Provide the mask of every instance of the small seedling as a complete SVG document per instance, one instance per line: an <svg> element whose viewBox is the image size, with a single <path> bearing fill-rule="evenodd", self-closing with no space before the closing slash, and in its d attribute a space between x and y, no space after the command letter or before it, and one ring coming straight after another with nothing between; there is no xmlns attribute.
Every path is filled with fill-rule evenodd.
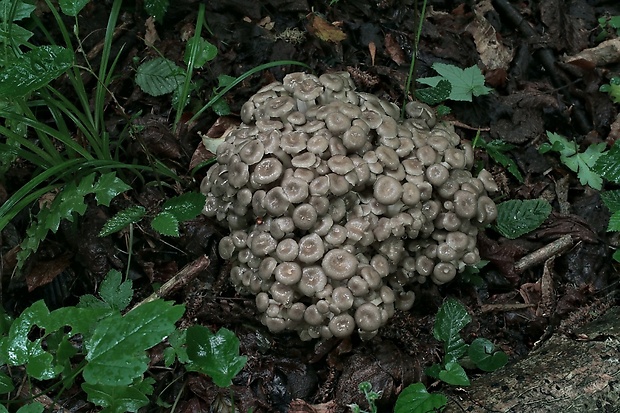
<svg viewBox="0 0 620 413"><path fill-rule="evenodd" d="M558 134L547 131L547 135L550 143L545 143L539 147L539 152L543 154L550 151L555 151L560 153L560 161L572 171L577 173L579 180L582 185L588 185L593 188L599 190L602 188L602 179L600 175L592 170L599 157L603 155L606 145L605 143L592 144L583 152L579 152L577 143L568 140L564 137Z"/></svg>
<svg viewBox="0 0 620 413"><path fill-rule="evenodd" d="M605 16L599 18L598 21L600 30L601 30L595 40L598 42L605 40L607 38L614 32L620 37L620 16Z"/></svg>
<svg viewBox="0 0 620 413"><path fill-rule="evenodd" d="M511 174L522 184L524 181L523 177L516 164L507 154L508 151L515 149L515 146L501 140L493 140L487 143L484 139L480 138L480 133L479 130L471 145L474 147L479 147L486 151L489 156L496 162L505 167L508 171Z"/></svg>
<svg viewBox="0 0 620 413"><path fill-rule="evenodd" d="M461 364L466 359L483 371L494 371L504 366L508 362L508 357L504 352L496 350L495 346L489 341L478 337L469 345L461 338L460 331L472 321L466 309L459 301L450 298L444 302L437 314L433 330L433 334L436 339L444 343L444 356L442 364L434 364L426 370L426 374L452 385L466 386L470 384L469 379ZM426 413L438 411L448 403L446 397L440 394L430 394L422 383L414 383L403 390L398 397L395 407L394 413Z"/></svg>
<svg viewBox="0 0 620 413"><path fill-rule="evenodd" d="M153 219L151 223L151 227L158 232L163 235L179 237L179 223L195 218L202 211L205 201L205 196L200 193L186 193L177 197L170 198L163 204L162 209ZM133 206L119 212L108 220L100 232L98 236L107 236L119 231L132 224L139 222L146 214L146 208L139 206Z"/></svg>
<svg viewBox="0 0 620 413"><path fill-rule="evenodd" d="M609 83L600 86L599 91L609 94L610 99L615 103L620 103L620 77L612 77Z"/></svg>
<svg viewBox="0 0 620 413"><path fill-rule="evenodd" d="M363 393L369 406L370 411L363 410L356 404L349 405L353 413L377 413L377 407L375 401L381 397L381 392L376 392L372 390L372 386L370 382L365 381L360 383L358 387L359 391Z"/></svg>

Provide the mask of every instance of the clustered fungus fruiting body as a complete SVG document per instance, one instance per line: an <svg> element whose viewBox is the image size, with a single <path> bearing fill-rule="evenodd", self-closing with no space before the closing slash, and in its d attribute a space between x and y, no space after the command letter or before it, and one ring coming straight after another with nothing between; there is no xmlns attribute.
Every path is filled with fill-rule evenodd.
<svg viewBox="0 0 620 413"><path fill-rule="evenodd" d="M412 102L405 106L406 118L401 121L398 106L367 93L356 92L348 73L326 74L319 77L303 73L292 73L260 90L243 105L241 113L242 124L230 132L217 149L217 161L202 182L201 190L207 197L204 214L226 223L231 232L218 244L221 257L232 260L231 280L239 292L254 295L262 323L272 331L296 330L302 339L346 337L357 331L364 340L373 337L397 309L408 310L415 300L412 286L430 279L437 284L449 282L467 265L476 264L480 258L476 243L477 229L495 220L496 206L487 194L498 189L491 175L483 169L476 178L470 171L474 162L472 146L461 141L450 124L436 121L434 112L424 104Z"/></svg>

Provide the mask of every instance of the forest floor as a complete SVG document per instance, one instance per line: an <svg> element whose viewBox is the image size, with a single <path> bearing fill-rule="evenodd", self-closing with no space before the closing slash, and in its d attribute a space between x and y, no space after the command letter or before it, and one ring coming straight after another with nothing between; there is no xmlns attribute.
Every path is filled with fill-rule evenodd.
<svg viewBox="0 0 620 413"><path fill-rule="evenodd" d="M131 268L136 303L151 294L154 284L163 284L188 265L206 254L210 264L190 282L167 297L187 306L183 323L228 328L236 334L249 361L230 387L239 412L345 412L349 403L365 404L357 385L368 380L381 393L380 411L390 411L401 389L420 380L432 391L440 391L443 386L425 375L424 369L442 358L442 345L431 334L435 316L445 297L455 297L466 306L474 321L462 332L466 343L479 336L491 340L515 361L525 357L542 337L569 332L616 303L619 265L611 257L619 241L606 231L610 214L597 191L580 183L577 175L561 163L556 153L539 154L538 147L547 140L546 131L558 133L578 142L583 151L589 144L604 142L610 147L620 136L619 106L598 88L620 73L620 49L618 35L612 31L604 40L615 40L615 50L597 56L600 17L620 15L618 0L551 0L532 2L430 0L422 27L415 77L434 76L433 63L438 62L464 67L479 66L493 92L469 102L446 102L453 111L443 119L453 123L462 139L472 141L479 130L484 141L499 139L514 146L508 153L524 178L522 183L479 148L475 158L493 175L500 188L497 200L546 198L553 206L553 213L538 229L512 241L488 228L478 238L482 258L491 262L480 273L483 282L478 287L459 279L445 286L420 285L413 309L397 313L372 341L364 342L356 338L304 342L294 333L271 334L257 319L253 298L238 295L228 281L228 264L217 256L217 243L227 230L203 216L182 224L180 237L163 237L144 225L134 228ZM113 44L121 51L117 75L109 89L128 114L137 114L135 122L143 126L140 143L134 141L126 149L129 157L144 161L152 156L176 170L184 179L169 186L139 185L108 208L91 205L85 215L47 239L19 277L11 277L6 258L24 236L29 214L20 214L1 235L4 261L2 300L6 310L16 314L41 297L53 308L75 304L82 294L92 294L110 268L124 270L127 232L103 238L96 236L104 223L116 212L133 204L153 209L172 196L198 189L206 168L190 173L197 161L206 159L198 132L217 137L230 122L237 122L241 105L261 87L301 69L293 66L275 67L252 76L224 96L234 115L223 118L208 110L194 124L184 123L175 131L170 130L172 117L170 95L152 97L142 92L134 82L136 63L161 55L182 65L185 42L197 21L198 1L171 1L162 24L149 21L140 4L123 6L122 27ZM202 35L219 49L216 58L195 73L194 81L203 85L192 97L183 121L189 119L193 110L210 97L219 75L238 76L261 64L281 59L305 62L315 73L349 71L359 90L402 105L418 20L415 0L340 1L284 0L222 0L206 2L206 27ZM229 397L228 389L220 389L205 376L166 368L153 373L158 383L155 395L181 412L211 411L215 400ZM80 14L80 36L87 54L99 45L109 12L108 2L91 2ZM544 281L544 262L518 273L513 266L519 258L568 234L574 243L545 268L552 285ZM33 169L18 163L7 173L2 189L6 197L28 180ZM120 130L124 119L110 102L106 126L112 137ZM89 411L88 403L78 408L79 392L69 402L79 411ZM154 364L161 357L156 348L151 353ZM589 48L592 53L574 58Z"/></svg>

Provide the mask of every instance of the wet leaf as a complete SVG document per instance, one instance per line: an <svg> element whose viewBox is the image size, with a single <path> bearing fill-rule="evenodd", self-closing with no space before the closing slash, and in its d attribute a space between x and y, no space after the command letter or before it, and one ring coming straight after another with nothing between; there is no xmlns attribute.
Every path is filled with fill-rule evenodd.
<svg viewBox="0 0 620 413"><path fill-rule="evenodd" d="M124 310L129 304L133 296L132 281L129 279L122 282L122 276L120 272L116 270L110 270L102 282L99 290L99 294L103 301L110 305L113 309L120 311Z"/></svg>
<svg viewBox="0 0 620 413"><path fill-rule="evenodd" d="M100 175L97 184L93 187L93 191L98 204L108 206L113 198L122 193L131 189L131 185L128 185L116 176L115 172L111 172Z"/></svg>
<svg viewBox="0 0 620 413"><path fill-rule="evenodd" d="M131 224L138 222L143 218L146 213L145 207L140 206L133 206L118 212L105 223L99 234L102 237L110 235L123 229Z"/></svg>
<svg viewBox="0 0 620 413"><path fill-rule="evenodd" d="M193 37L188 40L186 47L184 58L185 64L189 64L189 60L191 56L193 46L197 48L197 53L195 57L194 63L194 67L200 68L204 66L208 62L214 59L217 55L218 51L217 47L201 37Z"/></svg>
<svg viewBox="0 0 620 413"><path fill-rule="evenodd" d="M594 165L593 170L604 178L615 183L620 183L620 141L616 141L610 150L599 157Z"/></svg>
<svg viewBox="0 0 620 413"><path fill-rule="evenodd" d="M163 235L177 237L180 235L179 230L179 220L172 213L168 212L162 212L155 216L151 223L151 227L158 232Z"/></svg>
<svg viewBox="0 0 620 413"><path fill-rule="evenodd" d="M468 354L471 360L475 363L477 367L484 371L489 372L494 371L504 366L508 361L508 356L502 350L496 350L494 344L488 340L483 338L477 338L469 345Z"/></svg>
<svg viewBox="0 0 620 413"><path fill-rule="evenodd" d="M241 370L245 365L247 361L247 357L243 356L239 356L239 340L232 331L222 328L215 334L205 327L196 325L188 328L186 337L187 345L187 354L191 363L188 367L188 369L202 372L210 376L215 384L220 387L227 387L232 384L232 380Z"/></svg>
<svg viewBox="0 0 620 413"><path fill-rule="evenodd" d="M205 205L206 197L204 194L196 192L189 192L167 200L163 205L163 212L171 213L178 221L184 221L195 218L199 214L200 214Z"/></svg>
<svg viewBox="0 0 620 413"><path fill-rule="evenodd" d="M26 53L20 57L6 62L6 65L0 73L0 98L8 99L12 99L24 96L45 86L53 80L57 78L73 65L73 54L68 50L60 46L55 46L48 45L38 47Z"/></svg>
<svg viewBox="0 0 620 413"><path fill-rule="evenodd" d="M159 57L142 64L138 67L135 80L142 91L153 96L158 96L173 92L182 86L185 78L185 72L171 60Z"/></svg>
<svg viewBox="0 0 620 413"><path fill-rule="evenodd" d="M29 404L28 404L21 407L17 410L17 413L42 413L44 410L44 406L39 402L34 402ZM4 410L8 412L6 409Z"/></svg>
<svg viewBox="0 0 620 413"><path fill-rule="evenodd" d="M457 361L453 360L446 363L445 368L439 372L439 378L446 383L457 386L469 386L470 382L465 371L461 365Z"/></svg>
<svg viewBox="0 0 620 413"><path fill-rule="evenodd" d="M69 16L77 16L80 11L88 4L90 0L59 0L59 4L63 13Z"/></svg>
<svg viewBox="0 0 620 413"><path fill-rule="evenodd" d="M117 413L132 412L136 412L142 407L148 405L149 400L144 391L136 386L115 386L99 384L94 385L89 383L83 383L81 387L87 394L88 401L105 408L105 412ZM146 394L151 394L153 389L151 384L150 393Z"/></svg>
<svg viewBox="0 0 620 413"><path fill-rule="evenodd" d="M0 0L0 21L18 21L30 17L31 13L36 9L36 5L20 0ZM15 11L13 15L9 15L10 10L11 12L11 7L14 3L18 3L15 6Z"/></svg>
<svg viewBox="0 0 620 413"><path fill-rule="evenodd" d="M423 383L415 383L406 387L399 395L394 408L394 413L415 413L430 412L441 408L447 404L447 398L441 394L432 394L428 392Z"/></svg>
<svg viewBox="0 0 620 413"><path fill-rule="evenodd" d="M157 22L162 22L169 5L169 0L145 0L144 4L144 8L147 13L155 18Z"/></svg>
<svg viewBox="0 0 620 413"><path fill-rule="evenodd" d="M308 28L311 33L321 40L330 42L339 43L347 38L346 34L341 30L321 17L315 14L311 14L309 18L310 24Z"/></svg>
<svg viewBox="0 0 620 413"><path fill-rule="evenodd" d="M537 228L547 219L550 214L552 209L550 204L546 200L540 199L532 200L512 200L503 202L497 205L498 214L496 222L496 228L500 234L510 239L515 239Z"/></svg>
<svg viewBox="0 0 620 413"><path fill-rule="evenodd" d="M420 89L416 89L415 94L417 99L429 105L433 106L445 101L445 100L449 98L451 91L451 85L449 81L445 80L440 80L436 86L430 88Z"/></svg>
<svg viewBox="0 0 620 413"><path fill-rule="evenodd" d="M467 350L467 345L460 336L459 332L468 324L471 322L471 318L467 312L466 308L457 300L449 298L444 303L438 311L433 329L433 334L436 339L444 342L445 356L446 362L459 359Z"/></svg>
<svg viewBox="0 0 620 413"><path fill-rule="evenodd" d="M114 314L102 320L97 326L90 340L85 342L85 346L88 351L86 358L89 362L84 369L83 374L85 381L90 384L100 384L112 386L121 386L130 384L147 370L148 358L144 351L157 344L176 329L174 323L183 315L184 306L176 306L169 302L158 300L141 305L124 315Z"/></svg>

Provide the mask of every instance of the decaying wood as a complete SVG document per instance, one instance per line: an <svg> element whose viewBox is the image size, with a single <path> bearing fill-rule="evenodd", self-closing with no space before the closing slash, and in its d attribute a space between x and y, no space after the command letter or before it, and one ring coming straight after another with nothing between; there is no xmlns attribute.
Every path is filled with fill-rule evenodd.
<svg viewBox="0 0 620 413"><path fill-rule="evenodd" d="M449 400L445 413L474 412L526 412L530 413L557 412L568 413L601 412L620 412L620 307L614 307L590 324L580 329L570 336L562 335L554 336L523 360L493 373L486 374L472 381L472 386L448 392Z"/></svg>

